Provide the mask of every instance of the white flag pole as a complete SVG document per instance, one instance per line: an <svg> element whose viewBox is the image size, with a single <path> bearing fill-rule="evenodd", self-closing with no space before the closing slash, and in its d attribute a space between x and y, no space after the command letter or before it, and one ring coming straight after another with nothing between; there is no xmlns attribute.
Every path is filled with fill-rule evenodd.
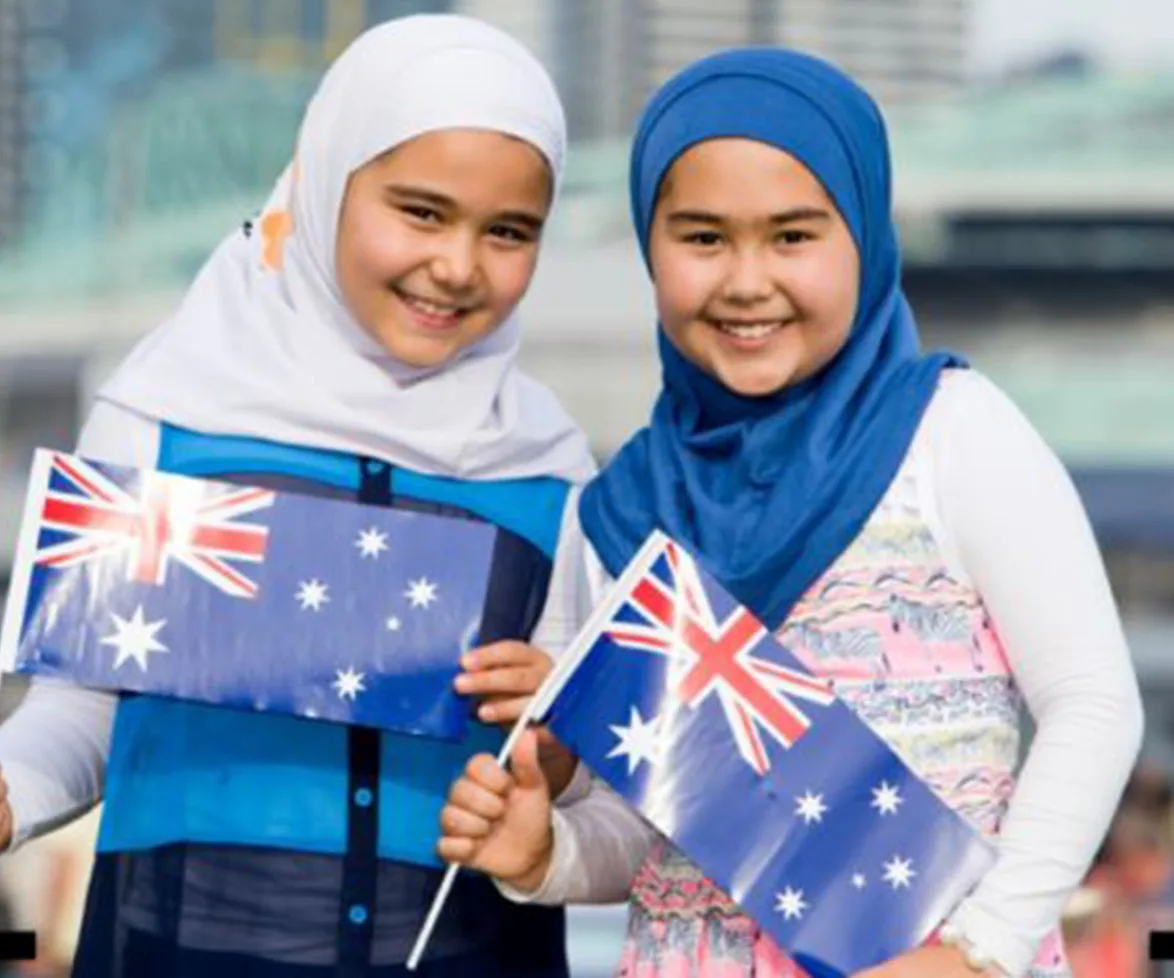
<svg viewBox="0 0 1174 978"><path fill-rule="evenodd" d="M33 567L36 557L39 518L48 484L53 453L39 447L35 453L25 500L17 545L13 555L11 577L6 602L3 624L0 630L0 674L14 671L19 653L20 634L26 608Z"/></svg>
<svg viewBox="0 0 1174 978"><path fill-rule="evenodd" d="M460 869L460 865L455 863L448 866L441 884L434 898L407 962L407 970L415 971L425 950ZM536 708L539 704L539 697L536 693L511 731L497 757L498 764L504 767L522 735L529 727L537 713ZM552 671L547 682L559 675L558 671Z"/></svg>

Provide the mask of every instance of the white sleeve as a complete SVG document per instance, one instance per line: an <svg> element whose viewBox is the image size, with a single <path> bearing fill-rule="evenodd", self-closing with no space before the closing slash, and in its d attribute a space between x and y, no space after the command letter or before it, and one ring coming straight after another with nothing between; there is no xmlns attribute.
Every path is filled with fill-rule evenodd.
<svg viewBox="0 0 1174 978"><path fill-rule="evenodd" d="M948 374L927 418L941 535L949 561L977 586L1001 638L1014 676L1037 728L998 840L998 862L951 918L951 923L978 948L989 954L1013 977L1025 973L1043 936L1058 923L1066 901L1082 879L1107 830L1138 751L1142 732L1142 708L1137 682L1100 554L1081 502L1063 466L1008 398L979 374L960 372Z"/></svg>
<svg viewBox="0 0 1174 978"><path fill-rule="evenodd" d="M545 652L557 663L587 618L587 599L581 592L582 579L580 568L583 557L584 539L578 524L577 509L581 487L575 487L568 493L561 523L558 545L554 560L544 608L531 640L535 647ZM555 800L558 805L568 804L584 796L589 788L590 776L582 764L577 764L569 783Z"/></svg>
<svg viewBox="0 0 1174 978"><path fill-rule="evenodd" d="M543 904L623 902L628 898L633 880L660 835L600 779L593 778L587 795L574 803L554 809L552 820L554 844L551 868L541 887L528 900Z"/></svg>
<svg viewBox="0 0 1174 978"><path fill-rule="evenodd" d="M627 899L632 881L659 834L601 780L590 776L581 763L571 784L561 796L551 818L554 842L551 868L539 890L526 895L498 882L498 888L513 901L549 904L618 902ZM576 584L579 621L585 621L589 610L601 600L612 583L593 549L585 541L576 515L568 530L579 539Z"/></svg>
<svg viewBox="0 0 1174 978"><path fill-rule="evenodd" d="M57 680L34 679L22 703L0 728L0 774L7 784L15 828L10 849L64 824L92 807L101 797L117 695L78 687ZM80 435L77 452L93 460L153 468L158 458L158 426L148 419L104 402L97 403Z"/></svg>
<svg viewBox="0 0 1174 978"><path fill-rule="evenodd" d="M578 523L577 511L580 488L572 488L567 497L561 523L558 545L554 560L544 609L531 640L533 645L545 652L556 661L570 644L586 619L585 598L580 592L582 580L580 569L583 559L584 539Z"/></svg>

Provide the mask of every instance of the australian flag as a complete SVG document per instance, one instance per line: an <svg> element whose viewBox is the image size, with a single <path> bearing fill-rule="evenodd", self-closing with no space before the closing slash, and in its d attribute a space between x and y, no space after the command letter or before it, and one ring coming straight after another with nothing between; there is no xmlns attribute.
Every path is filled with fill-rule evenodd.
<svg viewBox="0 0 1174 978"><path fill-rule="evenodd" d="M852 975L922 943L993 863L993 850L972 828L938 798L863 721L835 697L828 682L811 674L677 544L656 532L633 560L539 697L535 713L546 716L556 735L718 884L814 977Z"/></svg>
<svg viewBox="0 0 1174 978"><path fill-rule="evenodd" d="M0 669L61 678L88 687L142 693L454 739L463 735L469 707L451 690L460 654L477 641L497 531L487 524L90 462L68 454L37 451L0 642Z"/></svg>

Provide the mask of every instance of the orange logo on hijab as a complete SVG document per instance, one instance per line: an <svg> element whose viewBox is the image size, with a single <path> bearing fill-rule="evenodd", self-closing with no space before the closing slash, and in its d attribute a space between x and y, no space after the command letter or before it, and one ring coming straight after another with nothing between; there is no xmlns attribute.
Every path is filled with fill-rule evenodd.
<svg viewBox="0 0 1174 978"><path fill-rule="evenodd" d="M261 236L261 258L263 266L270 271L279 271L283 265L285 241L293 233L294 225L292 213L287 207L265 213L258 222ZM300 176L300 167L296 157L292 164L290 179L290 192Z"/></svg>
<svg viewBox="0 0 1174 978"><path fill-rule="evenodd" d="M273 272L281 269L283 263L285 239L293 232L293 216L287 209L268 212L260 220L259 227L262 239L262 265Z"/></svg>

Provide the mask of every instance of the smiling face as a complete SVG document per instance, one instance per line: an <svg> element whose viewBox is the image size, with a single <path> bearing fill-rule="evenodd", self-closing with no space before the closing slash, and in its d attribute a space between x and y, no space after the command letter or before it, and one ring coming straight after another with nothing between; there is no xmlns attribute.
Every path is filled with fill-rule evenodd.
<svg viewBox="0 0 1174 978"><path fill-rule="evenodd" d="M834 358L850 336L859 298L859 255L848 227L819 181L797 159L770 145L746 139L714 139L690 147L672 166L663 182L650 233L650 257L660 321L670 339L685 356L732 391L748 396L768 396L813 376Z"/></svg>
<svg viewBox="0 0 1174 978"><path fill-rule="evenodd" d="M528 287L536 267L540 235L551 204L553 179L541 153L521 140L495 132L476 130L442 130L422 135L371 161L351 174L340 214L336 250L336 274L342 296L355 320L395 358L411 367L437 367L492 333L517 305Z"/></svg>

